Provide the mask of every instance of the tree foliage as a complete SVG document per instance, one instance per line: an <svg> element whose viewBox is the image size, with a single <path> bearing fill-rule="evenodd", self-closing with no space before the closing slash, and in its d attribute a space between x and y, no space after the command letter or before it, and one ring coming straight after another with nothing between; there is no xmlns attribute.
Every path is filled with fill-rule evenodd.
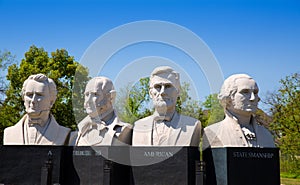
<svg viewBox="0 0 300 185"><path fill-rule="evenodd" d="M3 51L3 53L0 49L0 72L1 70L0 77L0 106L2 105L4 100L6 89L8 88L7 86L7 82L5 78L5 75L7 71L7 67L13 63L14 63L15 59L15 56L12 55L11 52L7 51Z"/></svg>
<svg viewBox="0 0 300 185"><path fill-rule="evenodd" d="M58 92L57 99L51 111L59 124L74 129L77 127L75 120L72 105L72 90L74 86L74 78L75 72L82 73L86 82L88 79L88 73L86 68L82 67L79 63L75 62L73 57L69 55L65 49L58 49L54 52L52 52L50 58L46 51L42 48L38 48L35 46L31 46L29 50L25 54L25 58L21 60L20 66L14 64L10 66L9 65L7 79L9 82L9 86L6 92L6 98L3 105L0 110L0 117L1 129L0 137L2 137L3 128L16 124L24 114L24 107L21 95L21 91L23 83L29 76L33 74L42 73L53 79L56 83ZM83 95L76 101L81 101L82 106L83 104ZM85 83L81 83L80 88L85 88ZM78 72L77 68L81 69Z"/></svg>
<svg viewBox="0 0 300 185"><path fill-rule="evenodd" d="M205 123L203 124L206 126L220 121L224 119L225 113L224 115L224 110L217 97L219 95L217 94L210 94L210 95L206 97L206 99L203 103L203 105L206 111L206 115L207 119Z"/></svg>
<svg viewBox="0 0 300 185"><path fill-rule="evenodd" d="M192 117L197 119L201 121L202 126L205 126L203 125L207 120L208 119L204 116L203 111L201 106L201 102L198 100L193 100L189 94L190 88L190 84L183 82L182 86L181 87L181 91L179 99L177 101L176 110L180 113L184 115Z"/></svg>
<svg viewBox="0 0 300 185"><path fill-rule="evenodd" d="M271 105L271 111L273 118L273 120L270 127L276 135L276 139L279 146L282 154L287 156L289 158L295 163L294 166L298 166L300 165L298 157L300 156L300 73L295 73L285 78L280 81L281 86L277 92L268 94L267 103ZM296 173L300 174L299 168L289 169L293 171L299 171Z"/></svg>
<svg viewBox="0 0 300 185"><path fill-rule="evenodd" d="M133 124L135 121L144 117L151 115L153 111L148 105L150 100L150 96L148 92L149 86L149 78L147 77L145 78L141 78L137 83L133 85L129 83L125 88L121 89L120 90L117 97L116 108L118 111L118 117L125 122Z"/></svg>

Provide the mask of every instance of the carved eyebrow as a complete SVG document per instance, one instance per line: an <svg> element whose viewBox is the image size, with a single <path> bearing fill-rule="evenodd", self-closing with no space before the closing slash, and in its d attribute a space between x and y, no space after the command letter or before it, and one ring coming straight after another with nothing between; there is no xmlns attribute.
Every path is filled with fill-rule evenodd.
<svg viewBox="0 0 300 185"><path fill-rule="evenodd" d="M173 87L173 84L169 83L163 84L166 85L164 86L168 88Z"/></svg>
<svg viewBox="0 0 300 185"><path fill-rule="evenodd" d="M250 89L242 89L238 92L246 93L250 92Z"/></svg>
<svg viewBox="0 0 300 185"><path fill-rule="evenodd" d="M25 92L25 95L32 95L34 93L32 92Z"/></svg>
<svg viewBox="0 0 300 185"><path fill-rule="evenodd" d="M35 91L36 92L29 91L25 92L26 95L33 95L31 94L43 95L46 93L42 91L39 91L41 92Z"/></svg>
<svg viewBox="0 0 300 185"><path fill-rule="evenodd" d="M46 93L42 92L34 92L38 95L44 95Z"/></svg>

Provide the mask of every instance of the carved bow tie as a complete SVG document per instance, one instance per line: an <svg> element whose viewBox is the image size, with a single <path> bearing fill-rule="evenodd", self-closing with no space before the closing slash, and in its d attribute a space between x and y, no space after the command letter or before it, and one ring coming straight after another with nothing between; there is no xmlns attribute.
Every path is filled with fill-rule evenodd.
<svg viewBox="0 0 300 185"><path fill-rule="evenodd" d="M157 116L153 119L158 122L161 121L161 122L166 121L168 122L172 120L171 119L169 116Z"/></svg>
<svg viewBox="0 0 300 185"><path fill-rule="evenodd" d="M100 131L102 131L106 129L108 130L109 129L107 125L106 126L105 122L101 121L101 123L97 123L93 121L92 123L91 121L89 128L92 129L96 129Z"/></svg>

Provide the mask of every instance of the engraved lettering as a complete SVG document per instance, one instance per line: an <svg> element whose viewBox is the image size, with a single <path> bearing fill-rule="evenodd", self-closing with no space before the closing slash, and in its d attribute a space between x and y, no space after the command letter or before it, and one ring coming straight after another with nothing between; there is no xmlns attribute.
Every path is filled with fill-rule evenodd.
<svg viewBox="0 0 300 185"><path fill-rule="evenodd" d="M90 151L73 151L73 155L76 156L91 156L92 154L92 152Z"/></svg>
<svg viewBox="0 0 300 185"><path fill-rule="evenodd" d="M144 154L145 157L172 157L174 154L172 152L160 151L154 151L156 152L150 151L145 151Z"/></svg>
<svg viewBox="0 0 300 185"><path fill-rule="evenodd" d="M274 157L274 154L273 153L261 152L233 152L233 154L232 154L234 158L259 158L270 159Z"/></svg>
<svg viewBox="0 0 300 185"><path fill-rule="evenodd" d="M154 157L155 156L154 152L153 152L147 151L149 152L144 152L144 156L147 157Z"/></svg>

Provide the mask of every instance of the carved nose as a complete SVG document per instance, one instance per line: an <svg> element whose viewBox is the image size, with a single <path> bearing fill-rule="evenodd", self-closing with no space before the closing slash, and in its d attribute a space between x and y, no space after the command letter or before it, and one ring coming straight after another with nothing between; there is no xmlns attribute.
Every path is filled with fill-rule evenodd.
<svg viewBox="0 0 300 185"><path fill-rule="evenodd" d="M161 86L160 93L162 95L166 94L165 93L165 86Z"/></svg>
<svg viewBox="0 0 300 185"><path fill-rule="evenodd" d="M36 100L38 100L36 95L34 93L32 97L32 102L34 102L34 103L38 101Z"/></svg>
<svg viewBox="0 0 300 185"><path fill-rule="evenodd" d="M250 99L251 101L255 100L255 95L252 91Z"/></svg>
<svg viewBox="0 0 300 185"><path fill-rule="evenodd" d="M86 102L90 102L92 98L91 94L90 93L86 99Z"/></svg>

